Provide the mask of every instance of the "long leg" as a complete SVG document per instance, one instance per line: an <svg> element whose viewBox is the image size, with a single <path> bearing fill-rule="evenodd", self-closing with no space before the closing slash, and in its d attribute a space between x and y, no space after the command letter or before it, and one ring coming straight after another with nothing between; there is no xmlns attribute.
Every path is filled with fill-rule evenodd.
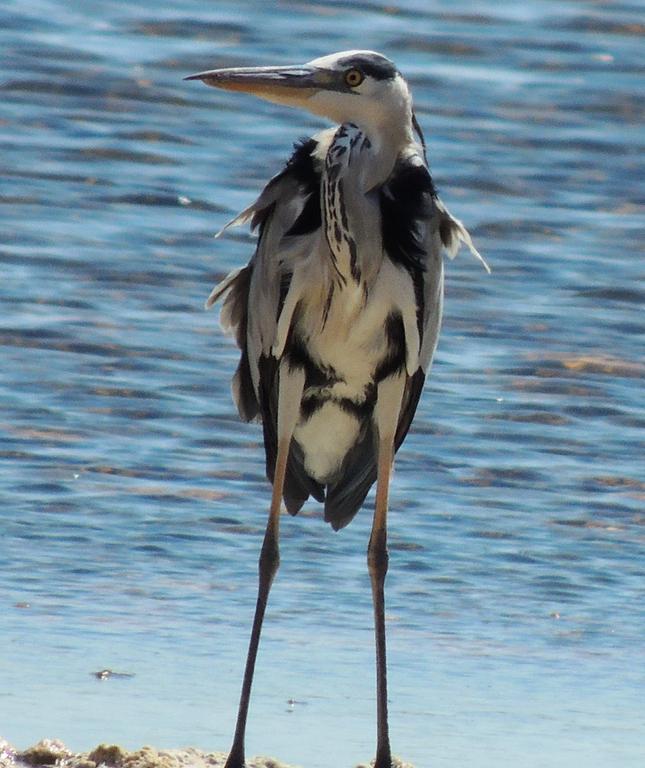
<svg viewBox="0 0 645 768"><path fill-rule="evenodd" d="M387 517L389 486L394 455L394 441L405 384L405 374L390 377L379 384L375 414L378 430L377 487L374 519L368 547L368 566L371 582L374 612L377 684L377 748L374 768L392 768L388 723L386 645L384 595L384 584L388 566L387 533Z"/></svg>
<svg viewBox="0 0 645 768"><path fill-rule="evenodd" d="M305 377L302 369L290 370L287 364L282 362L279 373L278 418L277 428L278 442L276 463L269 516L259 560L259 581L257 601L245 669L233 742L225 768L244 768L245 758L244 741L251 689L261 630L271 585L279 566L279 516L288 456L291 440L299 412Z"/></svg>

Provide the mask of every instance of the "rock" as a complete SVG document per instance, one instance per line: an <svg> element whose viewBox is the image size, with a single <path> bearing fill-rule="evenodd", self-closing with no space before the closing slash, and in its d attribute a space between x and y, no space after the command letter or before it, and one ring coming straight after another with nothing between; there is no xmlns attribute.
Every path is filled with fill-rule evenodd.
<svg viewBox="0 0 645 768"><path fill-rule="evenodd" d="M120 767L123 763L128 753L117 745L111 745L101 744L87 754L87 759L97 765L102 765Z"/></svg>
<svg viewBox="0 0 645 768"><path fill-rule="evenodd" d="M33 746L15 755L17 761L34 767L41 766L50 766L70 756L71 752L67 748L61 741L53 739L43 739Z"/></svg>
<svg viewBox="0 0 645 768"><path fill-rule="evenodd" d="M15 758L16 752L15 748L4 739L0 738L0 768L9 768L15 764Z"/></svg>

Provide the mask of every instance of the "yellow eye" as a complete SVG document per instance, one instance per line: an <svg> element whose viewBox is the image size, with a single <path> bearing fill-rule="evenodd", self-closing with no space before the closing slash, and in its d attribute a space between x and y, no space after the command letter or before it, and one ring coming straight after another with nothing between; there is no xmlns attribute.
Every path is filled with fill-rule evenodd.
<svg viewBox="0 0 645 768"><path fill-rule="evenodd" d="M345 74L345 83L350 87L354 88L360 85L364 79L364 75L359 69L353 68L348 70Z"/></svg>

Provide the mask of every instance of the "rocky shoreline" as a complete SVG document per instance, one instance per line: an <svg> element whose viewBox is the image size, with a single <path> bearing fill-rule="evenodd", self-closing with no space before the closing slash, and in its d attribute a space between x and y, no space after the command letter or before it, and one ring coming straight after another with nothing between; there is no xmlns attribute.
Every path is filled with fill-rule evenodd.
<svg viewBox="0 0 645 768"><path fill-rule="evenodd" d="M161 750L146 746L134 751L128 751L117 745L111 744L102 744L87 752L74 753L59 740L45 739L24 750L19 750L0 737L0 768L197 768L223 768L226 758L226 752L207 753L194 748ZM255 757L247 760L247 768L295 768L270 757ZM393 768L414 768L410 764L406 764L395 758L393 762ZM355 768L369 768L368 764L361 764Z"/></svg>
<svg viewBox="0 0 645 768"><path fill-rule="evenodd" d="M194 748L163 750L158 750L148 745L132 752L114 744L102 744L87 752L76 753L69 749L61 741L53 739L44 739L36 744L22 751L14 748L6 741L0 739L0 768L97 768L101 766L108 768L219 768L224 766L226 758L225 752L207 753ZM271 758L258 757L247 760L248 768L294 768Z"/></svg>

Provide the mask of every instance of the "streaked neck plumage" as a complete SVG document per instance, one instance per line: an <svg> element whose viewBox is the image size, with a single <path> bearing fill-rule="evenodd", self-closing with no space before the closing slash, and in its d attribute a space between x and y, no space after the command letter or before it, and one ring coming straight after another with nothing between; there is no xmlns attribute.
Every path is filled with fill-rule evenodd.
<svg viewBox="0 0 645 768"><path fill-rule="evenodd" d="M412 100L406 81L398 74L387 82L378 82L378 92L345 96L336 100L327 93L317 94L308 101L307 107L311 112L324 116L341 124L353 124L369 139L371 159L369 170L365 175L366 191L384 183L390 175L397 157L410 145L415 143L413 125Z"/></svg>

